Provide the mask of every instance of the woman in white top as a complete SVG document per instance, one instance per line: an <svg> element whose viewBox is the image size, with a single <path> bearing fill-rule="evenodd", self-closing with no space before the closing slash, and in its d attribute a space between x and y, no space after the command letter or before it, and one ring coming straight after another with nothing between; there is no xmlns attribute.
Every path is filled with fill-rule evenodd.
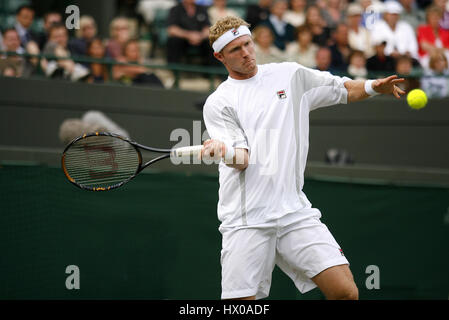
<svg viewBox="0 0 449 320"><path fill-rule="evenodd" d="M288 61L297 62L304 66L311 68L316 68L316 61L315 57L318 50L318 46L312 42L312 33L308 27L304 25L296 29L296 37L297 41L289 44L286 49L286 54L288 58Z"/></svg>
<svg viewBox="0 0 449 320"><path fill-rule="evenodd" d="M270 28L264 25L260 25L255 28L253 32L255 44L255 48L256 58L259 64L264 64L276 62L281 62L285 60L285 54L273 44L274 42L274 36Z"/></svg>
<svg viewBox="0 0 449 320"><path fill-rule="evenodd" d="M288 23L289 23L295 27L299 27L305 23L305 14L306 10L307 2L306 0L290 0L289 10L284 14L284 16L283 20Z"/></svg>

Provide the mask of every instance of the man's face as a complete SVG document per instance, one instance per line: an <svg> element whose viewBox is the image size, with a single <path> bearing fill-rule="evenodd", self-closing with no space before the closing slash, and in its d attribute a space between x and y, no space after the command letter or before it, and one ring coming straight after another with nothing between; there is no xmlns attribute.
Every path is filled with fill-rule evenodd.
<svg viewBox="0 0 449 320"><path fill-rule="evenodd" d="M56 13L50 13L46 18L44 24L44 29L48 31L53 24L60 23L62 22L62 18L60 14Z"/></svg>
<svg viewBox="0 0 449 320"><path fill-rule="evenodd" d="M362 16L359 14L356 14L348 16L347 17L348 26L355 28L361 24Z"/></svg>
<svg viewBox="0 0 449 320"><path fill-rule="evenodd" d="M344 25L339 25L337 28L335 35L335 39L338 44L344 46L348 44L348 27Z"/></svg>
<svg viewBox="0 0 449 320"><path fill-rule="evenodd" d="M225 47L220 53L214 53L214 56L223 63L230 73L234 73L245 76L247 75L251 75L255 72L257 67L256 63L255 54L254 44L252 38L248 35L244 35L234 40L227 45Z"/></svg>
<svg viewBox="0 0 449 320"><path fill-rule="evenodd" d="M288 8L288 6L287 2L283 1L279 1L279 2L274 3L271 9L271 13L279 18L282 18Z"/></svg>
<svg viewBox="0 0 449 320"><path fill-rule="evenodd" d="M67 30L64 28L55 28L57 29L53 29L50 35L50 40L65 48L67 46L68 38Z"/></svg>
<svg viewBox="0 0 449 320"><path fill-rule="evenodd" d="M26 29L30 27L33 22L34 16L34 11L30 10L31 9L24 8L17 14L16 18L19 23Z"/></svg>
<svg viewBox="0 0 449 320"><path fill-rule="evenodd" d="M5 48L6 46L6 51L16 51L20 46L20 39L16 31L10 30L4 34L3 37L3 41Z"/></svg>
<svg viewBox="0 0 449 320"><path fill-rule="evenodd" d="M87 39L91 39L95 37L96 33L96 28L94 24L90 22L82 26L82 30L81 28L82 34L82 38Z"/></svg>
<svg viewBox="0 0 449 320"><path fill-rule="evenodd" d="M321 70L326 70L329 68L331 61L331 54L329 49L323 49L325 48L318 50L316 56L316 64L318 69Z"/></svg>
<svg viewBox="0 0 449 320"><path fill-rule="evenodd" d="M396 26L397 23L399 19L399 14L389 13L384 13L383 18L384 16L384 19L387 23L389 25L392 27Z"/></svg>

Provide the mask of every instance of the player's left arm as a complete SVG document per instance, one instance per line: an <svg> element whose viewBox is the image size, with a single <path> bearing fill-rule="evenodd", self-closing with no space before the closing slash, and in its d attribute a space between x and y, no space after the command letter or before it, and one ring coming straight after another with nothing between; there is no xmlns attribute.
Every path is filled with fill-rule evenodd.
<svg viewBox="0 0 449 320"><path fill-rule="evenodd" d="M374 80L371 84L371 88L378 94L393 94L396 98L400 98L400 96L406 93L395 84L397 84L405 81L404 77L399 79L397 75L393 75L388 77L381 79ZM348 96L347 101L348 103L362 100L368 98L370 96L365 89L365 80L349 80L344 83L344 85L348 92Z"/></svg>

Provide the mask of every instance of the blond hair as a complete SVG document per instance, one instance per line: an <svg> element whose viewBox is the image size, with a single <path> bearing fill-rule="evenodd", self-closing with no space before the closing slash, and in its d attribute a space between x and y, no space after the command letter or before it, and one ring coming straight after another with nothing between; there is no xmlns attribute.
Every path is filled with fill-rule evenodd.
<svg viewBox="0 0 449 320"><path fill-rule="evenodd" d="M436 67L436 63L441 59L445 62L445 69L449 68L448 67L448 61L443 49L435 49L430 55L429 62L429 66L433 71Z"/></svg>
<svg viewBox="0 0 449 320"><path fill-rule="evenodd" d="M232 16L226 16L226 17L219 19L211 28L210 26L209 38L209 42L211 46L217 39L229 30L236 28L237 28L243 25L248 27L251 25L242 19L238 17Z"/></svg>
<svg viewBox="0 0 449 320"><path fill-rule="evenodd" d="M116 29L119 25L126 25L129 29L130 27L130 23L129 21L126 17L122 17L121 16L114 18L111 22L109 27L110 37L113 39L115 39L117 34Z"/></svg>
<svg viewBox="0 0 449 320"><path fill-rule="evenodd" d="M79 21L80 28L75 31L75 36L78 38L82 38L82 30L85 26L90 25L92 25L95 29L96 30L95 33L97 32L97 26L95 21L93 18L93 17L86 15L82 15Z"/></svg>

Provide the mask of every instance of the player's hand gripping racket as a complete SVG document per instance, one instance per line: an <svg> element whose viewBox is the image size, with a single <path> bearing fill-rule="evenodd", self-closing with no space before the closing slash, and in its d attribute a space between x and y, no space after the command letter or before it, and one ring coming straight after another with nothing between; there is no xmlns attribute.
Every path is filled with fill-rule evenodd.
<svg viewBox="0 0 449 320"><path fill-rule="evenodd" d="M128 139L111 133L99 132L83 135L73 140L65 149L62 156L62 168L68 180L78 187L86 190L97 191L105 191L114 189L123 185L132 179L145 168L154 163L163 159L174 157L181 157L199 154L203 146L201 145L171 149L161 149L144 146ZM164 154L145 163L142 162L141 149Z"/></svg>

